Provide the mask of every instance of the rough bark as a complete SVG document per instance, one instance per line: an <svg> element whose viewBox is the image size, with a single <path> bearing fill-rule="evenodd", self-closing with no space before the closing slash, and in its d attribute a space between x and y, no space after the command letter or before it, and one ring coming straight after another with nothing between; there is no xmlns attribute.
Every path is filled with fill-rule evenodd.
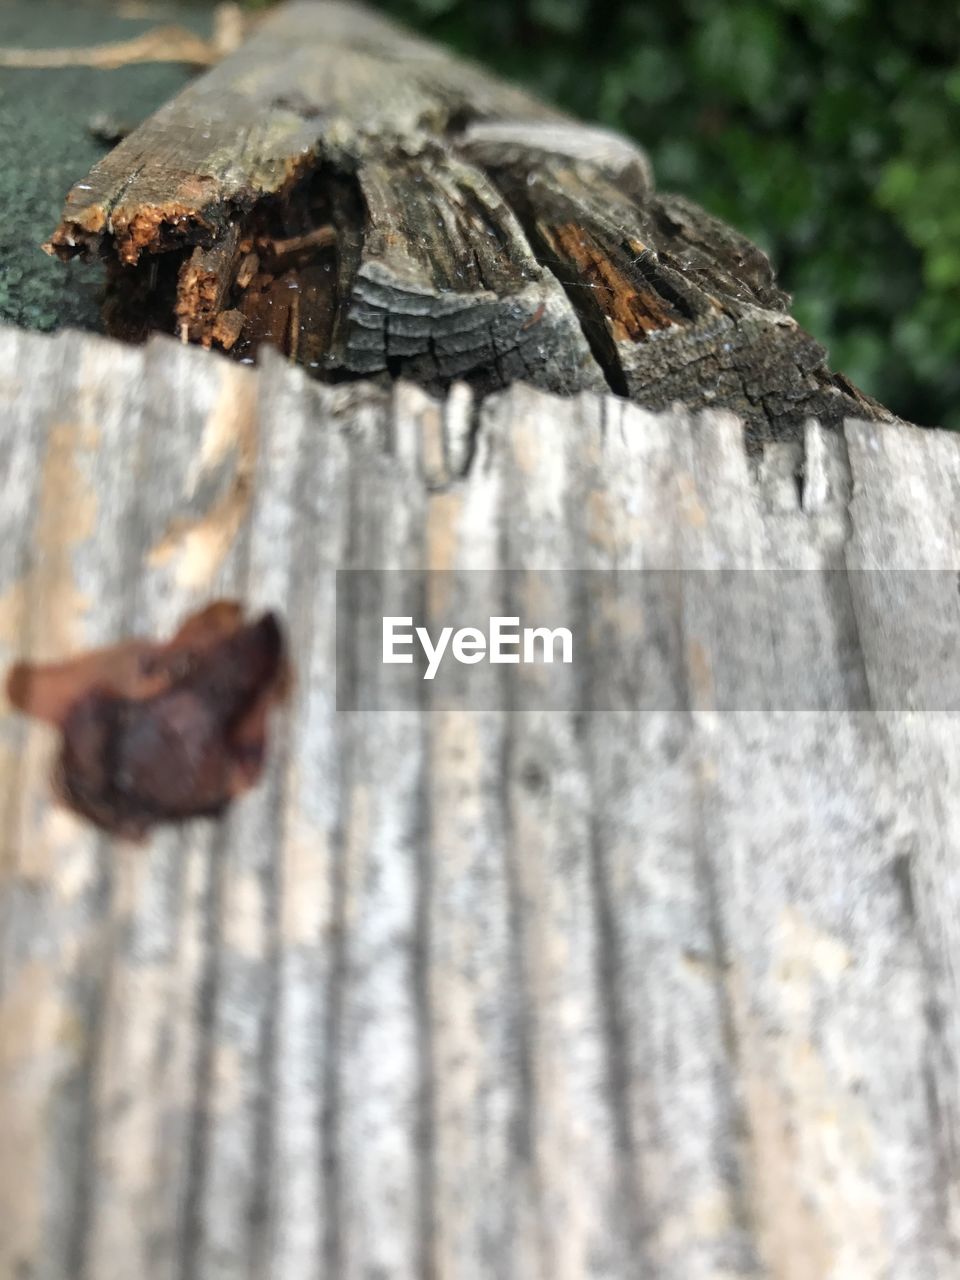
<svg viewBox="0 0 960 1280"><path fill-rule="evenodd" d="M465 386L437 402L411 384L318 386L274 356L257 372L162 339L141 348L66 333L55 340L0 331L0 661L55 659L138 632L163 637L212 596L284 613L297 677L290 712L277 726L264 781L221 821L158 831L141 850L113 842L50 804L51 731L6 713L0 719L0 1274L66 1280L275 1277L605 1280L856 1276L868 1280L956 1275L960 1040L960 758L957 716L902 710L956 635L960 442L955 435L854 421L746 456L742 424L722 413L653 415L612 397L557 398L520 386L473 409ZM339 598L336 570L493 569L651 571L645 595L583 601L574 573L552 575L558 603L584 627L636 605L650 642L643 672L609 663L589 675L619 690L618 710L590 710L590 683L566 688L561 709L541 711L536 682L521 684L509 710L336 711L337 611L357 645L379 623L362 596ZM804 569L801 662L764 674L758 655L786 624L773 596L699 597L652 570ZM946 570L941 634L912 635L916 601L888 597L889 578L860 569ZM797 714L810 697L811 678L833 710Z"/></svg>
<svg viewBox="0 0 960 1280"><path fill-rule="evenodd" d="M483 393L521 379L558 392L609 388L647 407L724 407L742 415L753 439L799 436L808 416L836 426L845 414L884 417L884 410L828 371L823 350L791 319L762 252L682 197L656 194L644 153L622 138L578 123L354 5L294 2L270 16L241 50L195 82L123 142L72 191L50 247L63 256L96 249L112 264L112 331L132 337L157 326L250 360L262 342L279 346L320 376L402 375L435 389L463 377Z"/></svg>

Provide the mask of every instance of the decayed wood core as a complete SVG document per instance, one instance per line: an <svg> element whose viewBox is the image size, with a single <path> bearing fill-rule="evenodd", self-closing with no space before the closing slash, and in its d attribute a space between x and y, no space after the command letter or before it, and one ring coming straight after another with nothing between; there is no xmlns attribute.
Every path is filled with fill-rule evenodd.
<svg viewBox="0 0 960 1280"><path fill-rule="evenodd" d="M264 343L278 348L320 377L405 376L435 390L463 378L482 394L521 379L560 393L610 389L650 408L686 405L732 409L744 419L749 440L797 436L810 416L833 426L852 413L869 418L891 416L827 367L824 351L790 316L767 259L756 246L682 197L656 193L644 152L619 136L581 124L352 4L292 3L271 14L243 47L196 81L127 138L69 193L62 220L46 248L64 258L96 250L110 264L106 323L113 334L137 340L156 328L251 361Z"/></svg>

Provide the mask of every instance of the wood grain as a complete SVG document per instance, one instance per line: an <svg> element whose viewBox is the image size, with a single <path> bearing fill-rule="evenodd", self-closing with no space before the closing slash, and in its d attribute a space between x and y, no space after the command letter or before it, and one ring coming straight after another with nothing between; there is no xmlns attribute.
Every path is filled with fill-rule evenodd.
<svg viewBox="0 0 960 1280"><path fill-rule="evenodd" d="M957 716L893 706L918 659L896 643L884 568L957 569L960 444L953 435L852 421L747 458L742 424L722 413L654 415L611 397L556 398L522 385L484 402L473 418L463 387L439 402L410 384L319 386L275 356L257 372L161 338L137 350L76 333L53 338L0 332L0 661L53 659L139 631L163 636L210 597L235 596L286 615L298 682L261 785L220 821L159 830L141 850L112 842L50 803L51 732L8 713L0 717L0 1275L56 1280L281 1277L701 1278L951 1277L957 1269ZM535 684L521 685L511 710L336 711L337 569L476 569L821 569L805 592L800 665L783 662L775 694L738 626L759 637L780 624L770 594L745 594L738 608L652 575L641 603L654 652L641 689L628 663L591 677L620 692L616 709L592 710L590 687L569 688L565 710L543 711ZM574 573L551 578L561 607L584 619ZM811 667L833 710L799 711ZM340 601L356 634L376 620ZM943 612L956 634L956 591Z"/></svg>

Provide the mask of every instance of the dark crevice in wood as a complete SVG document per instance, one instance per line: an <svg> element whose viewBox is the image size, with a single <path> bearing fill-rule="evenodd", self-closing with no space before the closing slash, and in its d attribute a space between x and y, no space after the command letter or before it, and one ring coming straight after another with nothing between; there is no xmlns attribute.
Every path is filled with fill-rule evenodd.
<svg viewBox="0 0 960 1280"><path fill-rule="evenodd" d="M257 990L261 1005L255 1057L258 1088L253 1107L252 1128L253 1170L246 1216L248 1271L249 1280L257 1280L270 1272L268 1229L274 1210L273 1191L277 1157L276 1151L278 1080L277 1049L281 994L280 959L283 949L281 905L290 887L283 884L283 863L282 852L287 834L285 824L286 806L282 787L273 783L269 803L269 813L264 832L270 851L264 865L257 870L257 880L263 904L262 924L266 956ZM273 770L283 770L289 759L289 742L283 741Z"/></svg>
<svg viewBox="0 0 960 1280"><path fill-rule="evenodd" d="M60 1153L64 1166L70 1171L72 1181L70 1227L66 1245L65 1270L68 1275L85 1275L97 1175L97 1111L96 1082L100 1072L116 939L112 929L99 938L77 994L84 1011L84 1050L75 1075L69 1082L68 1091L80 1095L73 1110L75 1119L67 1148ZM95 902L91 915L105 915L113 897L114 881L111 853L106 839L98 834L96 845L97 863Z"/></svg>
<svg viewBox="0 0 960 1280"><path fill-rule="evenodd" d="M709 963L712 971L717 1021L725 1050L726 1068L723 1078L716 1081L717 1094L724 1113L724 1127L731 1139L725 1147L718 1141L714 1156L725 1183L738 1233L744 1242L744 1256L738 1259L738 1268L751 1275L760 1273L760 1261L748 1243L757 1239L759 1212L745 1160L754 1141L748 1102L736 1085L744 1071L744 1049L730 985L731 965L720 873L714 859L708 790L708 769L700 767L693 806L693 873L698 902L709 943ZM691 716L692 697L687 673L687 717Z"/></svg>
<svg viewBox="0 0 960 1280"><path fill-rule="evenodd" d="M179 1280L202 1280L205 1227L204 1193L207 1183L214 1074L214 1053L216 1013L222 974L220 947L221 924L225 899L227 827L219 824L210 840L206 856L207 880L204 908L205 927L203 972L196 1004L196 1021L200 1032L188 1129L186 1184L183 1190L183 1219Z"/></svg>
<svg viewBox="0 0 960 1280"><path fill-rule="evenodd" d="M448 458L448 463L455 478L461 479L467 476L473 466L476 456L482 421L482 400L474 396L471 400L469 415L469 426L463 450L463 455L456 467L452 466L452 460ZM445 407L445 412L449 412L449 399Z"/></svg>
<svg viewBox="0 0 960 1280"><path fill-rule="evenodd" d="M108 333L127 342L142 343L154 332L175 333L178 282L180 274L190 255L188 248L153 257L140 267L125 264L114 258L107 260L107 275L103 309L104 322Z"/></svg>
<svg viewBox="0 0 960 1280"><path fill-rule="evenodd" d="M343 350L348 339L351 309L355 286L363 259L367 218L367 209L362 190L353 167L344 167L337 171L331 167L328 173L327 190L330 207L331 221L337 232L336 252L335 307L328 348L330 354L325 371L328 380L335 381L351 377L341 359L331 354Z"/></svg>
<svg viewBox="0 0 960 1280"><path fill-rule="evenodd" d="M114 257L109 270L105 318L111 334L140 342L153 330L169 332L188 340L230 351L241 362L252 363L262 345L273 345L320 377L329 371L335 332L343 330L362 240L361 202L352 178L317 164L280 196L267 196L226 224L224 235L212 245L164 252L160 244L150 247L138 266L125 265Z"/></svg>
<svg viewBox="0 0 960 1280"><path fill-rule="evenodd" d="M802 460L793 470L792 477L795 490L798 510L804 510L805 488L805 473Z"/></svg>
<svg viewBox="0 0 960 1280"><path fill-rule="evenodd" d="M326 1012L324 1023L321 1094L323 1101L320 1121L322 1205L320 1211L323 1224L323 1248L324 1274L330 1276L342 1275L343 1240L342 1233L344 1191L340 1150L341 1042L343 1018L343 992L348 970L346 947L346 876L343 826L335 834L331 864L331 936L329 940L330 966L326 992ZM350 782L344 776L341 769L341 782Z"/></svg>
<svg viewBox="0 0 960 1280"><path fill-rule="evenodd" d="M444 124L443 135L447 140L456 140L470 127L480 121L482 117L480 112L467 101L460 100L449 112Z"/></svg>
<svg viewBox="0 0 960 1280"><path fill-rule="evenodd" d="M304 175L284 198L268 198L259 204L248 219L240 248L246 266L235 279L229 300L231 308L242 317L242 327L236 342L235 356L245 362L252 362L263 345L273 346L317 375L325 368L340 304L340 262L337 250L339 241L331 196L334 179L320 166Z"/></svg>
<svg viewBox="0 0 960 1280"><path fill-rule="evenodd" d="M415 853L415 885L411 972L416 1028L417 1053L415 1135L417 1193L416 1274L426 1280L437 1280L433 1243L436 1235L435 1210L437 1173L435 1100L437 1092L435 1063L434 1018L431 977L433 866L437 851L434 840L429 777L425 766L418 781L417 829L411 832L411 845ZM423 719L429 734L430 714ZM430 710L425 694L422 710Z"/></svg>
<svg viewBox="0 0 960 1280"><path fill-rule="evenodd" d="M505 1233L508 1240L536 1192L536 1155L535 1140L539 1102L533 1050L539 1033L538 1016L529 964L529 943L521 865L524 854L516 819L517 794L522 798L526 788L521 785L525 774L529 777L531 762L519 759L518 735L511 733L502 739L498 759L499 856L505 893L506 926L505 959L506 969L504 1023L507 1043L512 1046L511 1079L512 1108L507 1118L508 1171L514 1193L505 1215ZM515 611L514 575L506 573L499 582L497 594L502 604L502 616L512 616ZM506 554L509 540L506 521L499 520L498 537L501 552ZM536 1273L545 1274L542 1257L537 1259ZM508 553L497 563L509 563ZM539 779L543 776L535 762Z"/></svg>
<svg viewBox="0 0 960 1280"><path fill-rule="evenodd" d="M703 313L702 309L694 306L689 298L689 290L682 287L683 277L671 255L666 252L655 260L646 249L635 257L631 251L631 244L622 241L620 248L635 269L639 278L646 281L655 295L666 304L665 310L671 310L678 323L695 323ZM645 335L642 329L637 336L641 338Z"/></svg>
<svg viewBox="0 0 960 1280"><path fill-rule="evenodd" d="M629 387L611 335L590 295L595 285L584 279L566 259L556 255L539 225L525 216L522 207L517 212L538 261L550 271L562 286L571 304L593 357L602 372L607 385L613 394L629 399Z"/></svg>
<svg viewBox="0 0 960 1280"><path fill-rule="evenodd" d="M649 1211L645 1212L645 1200L638 1156L640 1148L635 1130L629 1089L636 1069L631 1059L628 1030L629 1022L623 999L621 976L625 970L623 941L618 937L600 820L594 811L590 832L590 870L597 940L596 978L599 1004L602 1011L606 1062L606 1086L611 1105L613 1130L618 1136L620 1210L627 1224L624 1233L630 1242L635 1263L643 1260L645 1265L637 1269L642 1274L649 1262L644 1247L644 1239L651 1231Z"/></svg>
<svg viewBox="0 0 960 1280"><path fill-rule="evenodd" d="M321 1059L319 1065L321 1106L319 1128L322 1241L321 1245L322 1275L332 1277L342 1275L344 1250L343 1227L345 1195L341 1135L344 1016L345 990L349 972L348 935L348 837L353 788L363 783L356 775L356 718L348 715L339 718L344 726L344 749L336 755L336 792L340 800L330 840L329 875L329 935L326 941L328 964L325 980ZM358 584L356 576L347 573L337 584L336 627L336 651L339 658L334 690L338 705L357 706L357 651L352 630L343 636L340 628L351 628L358 613ZM357 470L351 465L344 500L345 543L342 563L354 564L361 521L357 518L360 501Z"/></svg>
<svg viewBox="0 0 960 1280"><path fill-rule="evenodd" d="M512 997L509 1009L505 1011L508 1041L514 1048L514 1105L509 1120L509 1138L510 1182L518 1195L525 1198L528 1191L534 1198L537 1168L535 1149L538 1101L532 1045L537 1035L537 1012L531 994L531 984L526 949L529 944L526 934L522 884L516 861L524 855L518 843L511 796L514 784L513 774L519 764L513 757L515 747L512 739L502 757L501 793L505 799L505 827L503 847L504 872L508 901L508 951ZM513 1203L510 1208L518 1217L526 1206Z"/></svg>

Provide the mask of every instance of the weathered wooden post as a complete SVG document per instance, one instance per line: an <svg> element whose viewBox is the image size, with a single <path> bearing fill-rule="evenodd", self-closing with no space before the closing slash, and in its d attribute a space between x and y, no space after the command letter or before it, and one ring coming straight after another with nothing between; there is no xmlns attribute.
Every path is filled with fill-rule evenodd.
<svg viewBox="0 0 960 1280"><path fill-rule="evenodd" d="M110 321L120 335L155 327L250 357L267 342L326 377L390 374L439 388L464 378L483 393L520 379L557 392L610 389L650 408L727 407L742 416L751 439L798 437L809 415L836 426L845 414L885 415L825 366L824 353L790 318L765 256L749 242L681 197L656 193L644 153L624 139L578 123L351 4L294 3L272 15L241 50L199 79L126 139L73 190L49 248L65 257L94 250L105 256L112 272Z"/></svg>
<svg viewBox="0 0 960 1280"><path fill-rule="evenodd" d="M102 252L111 274L110 327L169 330L139 347L106 338L0 332L0 659L52 659L135 632L163 636L208 599L233 595L286 616L297 676L260 785L218 821L161 828L140 848L111 840L50 802L51 732L7 713L0 722L0 1276L57 1280L355 1278L945 1277L955 1268L958 1161L958 732L929 682L956 637L960 447L954 436L900 424L825 367L823 354L790 318L761 253L686 201L656 193L640 151L567 119L350 5L291 4L126 140L71 195L53 249ZM337 686L338 643L362 655L382 619L338 572L421 577L425 618L446 619L450 601L435 585L478 572L550 574L550 604L584 636L633 628L640 650L595 647L549 706L538 670L520 672L504 707L491 672L446 707L389 709L387 676L371 668L355 702Z"/></svg>

